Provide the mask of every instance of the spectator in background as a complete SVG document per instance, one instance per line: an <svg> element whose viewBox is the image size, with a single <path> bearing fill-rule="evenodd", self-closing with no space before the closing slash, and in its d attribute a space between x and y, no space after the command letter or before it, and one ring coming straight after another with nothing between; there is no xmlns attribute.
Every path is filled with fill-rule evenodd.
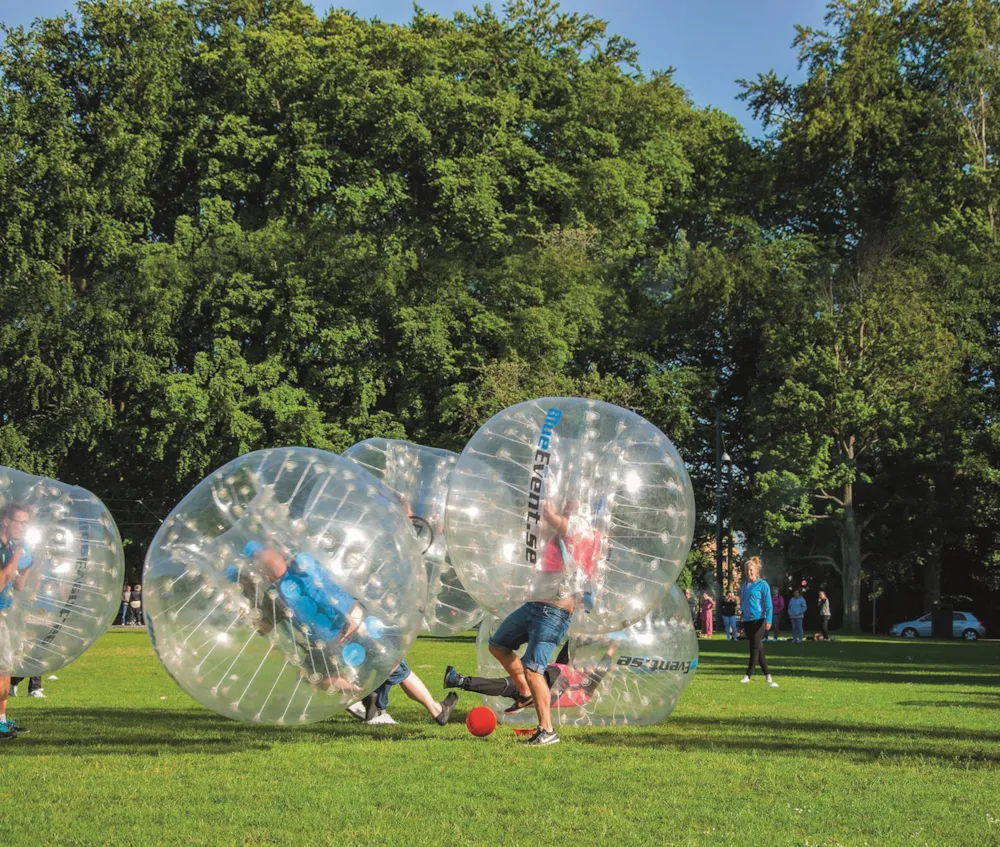
<svg viewBox="0 0 1000 847"><path fill-rule="evenodd" d="M784 599L780 594L778 588L774 587L772 590L772 608L773 612L772 627L770 634L776 642L780 633L780 619L785 607L785 603Z"/></svg>
<svg viewBox="0 0 1000 847"><path fill-rule="evenodd" d="M788 613L790 618L794 643L802 643L804 639L804 629L803 624L804 616L807 606L805 599L802 597L799 589L794 589L793 595L788 605Z"/></svg>
<svg viewBox="0 0 1000 847"><path fill-rule="evenodd" d="M701 601L701 608L702 633L704 638L711 638L714 631L714 609L716 604L710 593L706 591L703 594Z"/></svg>
<svg viewBox="0 0 1000 847"><path fill-rule="evenodd" d="M684 593L688 603L691 620L693 626L697 630L699 626L699 604L697 598L693 596L691 589L685 589Z"/></svg>
<svg viewBox="0 0 1000 847"><path fill-rule="evenodd" d="M126 625L128 618L128 612L131 593L131 585L125 583L122 593L122 604L119 618L116 625L122 626Z"/></svg>
<svg viewBox="0 0 1000 847"><path fill-rule="evenodd" d="M830 603L825 591L819 591L818 600L818 607L821 623L822 640L830 640L829 629L829 623L831 615L830 607Z"/></svg>
<svg viewBox="0 0 1000 847"><path fill-rule="evenodd" d="M727 640L737 640L736 605L735 597L731 591L726 594L724 599L721 604L721 613Z"/></svg>
<svg viewBox="0 0 1000 847"><path fill-rule="evenodd" d="M129 603L128 618L128 625L139 626L144 625L144 620L141 591L141 584L135 584L132 589Z"/></svg>
<svg viewBox="0 0 1000 847"><path fill-rule="evenodd" d="M35 698L45 698L42 684L42 680L40 676L34 676L29 679L28 696ZM18 685L25 678L21 677L12 677L10 684L10 693L12 697L18 697Z"/></svg>
<svg viewBox="0 0 1000 847"><path fill-rule="evenodd" d="M774 682L770 673L763 644L764 637L772 625L772 617L771 592L767 582L760 578L761 562L759 557L754 556L747 560L745 567L746 577L740 588L740 603L742 611L741 625L750 643L750 652L748 668L740 683L749 683L758 662L769 687L777 688L778 684Z"/></svg>

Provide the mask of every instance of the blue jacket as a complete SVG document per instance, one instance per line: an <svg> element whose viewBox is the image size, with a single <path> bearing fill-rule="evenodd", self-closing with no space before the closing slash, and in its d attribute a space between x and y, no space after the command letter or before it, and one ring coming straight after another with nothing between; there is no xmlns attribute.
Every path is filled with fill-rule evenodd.
<svg viewBox="0 0 1000 847"><path fill-rule="evenodd" d="M772 624L772 612L771 591L769 585L765 580L758 578L754 583L743 583L740 588L740 600L742 612L741 621L747 621L764 619L767 624Z"/></svg>
<svg viewBox="0 0 1000 847"><path fill-rule="evenodd" d="M0 611L10 608L13 604L14 579L11 579L0 591ZM0 543L0 567L5 567L13 556L17 546L12 543ZM19 574L31 567L32 563L31 553L26 546L22 548L22 553L17 569Z"/></svg>
<svg viewBox="0 0 1000 847"><path fill-rule="evenodd" d="M805 599L801 597L794 597L789 601L788 610L789 617L803 617L805 613L807 606Z"/></svg>

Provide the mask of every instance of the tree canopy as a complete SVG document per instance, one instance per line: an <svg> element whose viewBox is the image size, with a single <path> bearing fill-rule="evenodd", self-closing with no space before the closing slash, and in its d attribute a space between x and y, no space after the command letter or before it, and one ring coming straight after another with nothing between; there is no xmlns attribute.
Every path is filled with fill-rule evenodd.
<svg viewBox="0 0 1000 847"><path fill-rule="evenodd" d="M737 462L735 519L749 549L767 549L789 574L804 568L836 572L847 626L860 626L862 597L878 585L921 583L926 604L946 593L1000 590L1000 431L997 427L997 126L990 107L999 87L1000 4L992 0L834 0L824 33L801 28L796 43L807 78L795 86L767 71L745 85L745 97L767 126L767 138L752 142L731 115L696 107L667 71L644 74L634 45L608 32L606 23L547 0L517 0L447 19L418 10L404 27L334 9L322 17L297 0L82 0L75 15L4 31L0 70L0 463L81 483L105 499L119 518L134 574L158 521L203 474L241 453L271 445L301 444L339 451L362 438L385 434L458 450L483 421L509 404L550 393L592 396L635 409L675 439L693 474L704 538L714 523L714 410L723 409L727 448Z"/></svg>

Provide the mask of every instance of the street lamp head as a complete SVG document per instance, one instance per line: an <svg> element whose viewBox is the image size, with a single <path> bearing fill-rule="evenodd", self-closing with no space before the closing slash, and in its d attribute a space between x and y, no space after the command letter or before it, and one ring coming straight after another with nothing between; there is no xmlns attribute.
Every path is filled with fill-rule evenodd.
<svg viewBox="0 0 1000 847"><path fill-rule="evenodd" d="M724 452L721 458L722 464L731 464L732 460L728 452Z"/></svg>

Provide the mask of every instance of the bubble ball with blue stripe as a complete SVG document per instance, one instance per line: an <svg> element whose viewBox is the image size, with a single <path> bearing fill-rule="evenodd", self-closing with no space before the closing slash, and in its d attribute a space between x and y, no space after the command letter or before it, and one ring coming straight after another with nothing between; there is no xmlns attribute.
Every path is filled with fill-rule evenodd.
<svg viewBox="0 0 1000 847"><path fill-rule="evenodd" d="M695 509L693 489L683 460L668 437L650 422L630 410L589 398L553 397L521 402L496 414L470 438L452 471L445 517L446 539L450 558L467 592L494 616L528 601L574 606L570 633L604 633L622 629L642 619L662 600L682 569L693 540Z"/></svg>

